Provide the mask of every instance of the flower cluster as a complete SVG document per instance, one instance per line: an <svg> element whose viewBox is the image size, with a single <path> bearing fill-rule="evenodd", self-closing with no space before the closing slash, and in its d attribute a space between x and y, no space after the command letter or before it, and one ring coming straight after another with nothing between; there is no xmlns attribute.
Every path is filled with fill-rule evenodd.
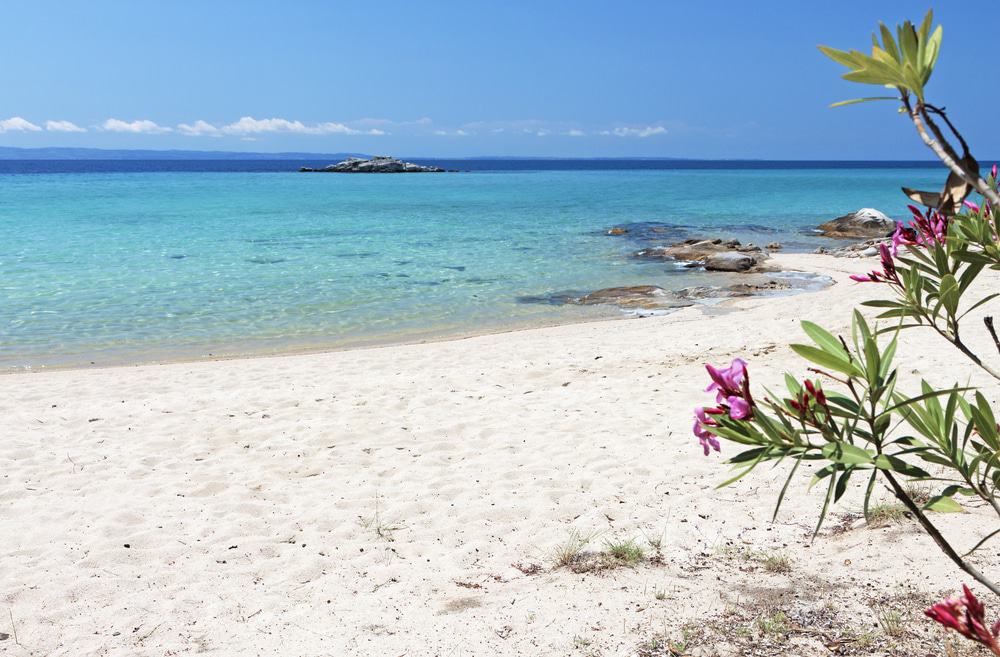
<svg viewBox="0 0 1000 657"><path fill-rule="evenodd" d="M1000 655L1000 642L998 642L998 633L1000 633L1000 620L988 627L985 618L985 607L973 594L967 586L963 584L963 595L958 597L951 597L940 601L925 611L926 615L945 627L956 631L967 638L987 646L995 655Z"/></svg>
<svg viewBox="0 0 1000 657"><path fill-rule="evenodd" d="M886 243L879 244L879 250L881 258L882 272L873 271L864 275L850 275L851 279L858 282L872 282L881 283L883 282L902 287L893 259L895 251L895 241L892 253Z"/></svg>
<svg viewBox="0 0 1000 657"><path fill-rule="evenodd" d="M733 420L745 420L753 417L754 401L749 390L749 375L746 368L746 362L736 357L727 368L718 368L706 363L706 368L712 380L705 392L716 392L716 407L695 408L694 433L699 439L705 454L709 454L710 450L720 451L718 439L704 427L718 426L718 422L711 417L726 414Z"/></svg>
<svg viewBox="0 0 1000 657"><path fill-rule="evenodd" d="M907 206L915 218L908 225L898 222L897 227L892 236L892 255L897 256L899 245L916 246L930 246L934 244L943 244L946 238L948 226L948 218L937 210L929 208L924 212L912 205Z"/></svg>
<svg viewBox="0 0 1000 657"><path fill-rule="evenodd" d="M829 408L826 396L822 388L817 386L810 380L806 379L803 383L803 388L799 393L797 399L788 400L788 404L803 417L815 419L815 410L818 405L821 408L829 415Z"/></svg>

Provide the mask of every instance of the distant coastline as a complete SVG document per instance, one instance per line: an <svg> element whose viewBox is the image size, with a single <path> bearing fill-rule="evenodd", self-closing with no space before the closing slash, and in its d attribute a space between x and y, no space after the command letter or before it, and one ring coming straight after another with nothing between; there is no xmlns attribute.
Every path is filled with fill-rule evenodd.
<svg viewBox="0 0 1000 657"><path fill-rule="evenodd" d="M765 168L895 168L906 167L929 168L941 166L939 160L835 160L813 159L772 159L649 157L570 157L491 155L481 155L461 157L441 157L422 155L404 155L402 159L419 163L462 162L470 164L470 169L483 170L490 168L476 163L533 163L545 169L556 169L561 163L571 169L586 168L573 163L605 163L607 168L629 168L621 166L632 163L646 163L641 168L727 168L742 169ZM79 148L63 147L27 148L0 146L0 162L15 161L186 161L190 162L259 161L313 163L320 166L352 157L371 158L372 154L357 152L316 153L312 152L265 152ZM505 168L532 168L526 166ZM993 162L989 157L984 162Z"/></svg>
<svg viewBox="0 0 1000 657"><path fill-rule="evenodd" d="M675 170L679 171L828 170L887 170L910 169L932 170L941 169L940 163L927 161L835 161L801 160L709 160L598 158L587 159L517 158L468 158L462 159L415 157L406 157L406 161L456 171L490 173L546 171L636 171ZM303 167L320 168L344 158L337 155L278 154L284 157L198 158L95 158L0 158L0 175L23 174L200 172L207 173L293 173Z"/></svg>

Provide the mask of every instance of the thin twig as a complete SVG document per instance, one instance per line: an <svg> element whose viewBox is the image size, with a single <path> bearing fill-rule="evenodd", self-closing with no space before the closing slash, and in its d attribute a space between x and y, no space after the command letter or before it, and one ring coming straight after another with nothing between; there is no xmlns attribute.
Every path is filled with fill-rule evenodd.
<svg viewBox="0 0 1000 657"><path fill-rule="evenodd" d="M930 117L925 105L921 102L914 108L907 94L903 94L902 101L905 108L922 140L939 158L948 168L966 182L974 186L977 192L987 199L995 206L1000 206L1000 195L989 187L984 180L979 177L978 172L968 172L959 162L960 158L944 137L940 130ZM934 132L934 136L928 133L928 127Z"/></svg>
<svg viewBox="0 0 1000 657"><path fill-rule="evenodd" d="M1000 597L1000 587L984 575L977 569L962 558L927 517L888 470L884 470L883 474L889 482L895 495L914 516L939 547L958 567L983 585L996 595Z"/></svg>
<svg viewBox="0 0 1000 657"><path fill-rule="evenodd" d="M962 147L964 156L967 157L971 154L967 143L964 138L947 116L944 108L939 108L930 104L926 103L924 105L928 111L941 117L955 137L960 143Z"/></svg>
<svg viewBox="0 0 1000 657"><path fill-rule="evenodd" d="M987 328L993 340L994 344L1000 354L1000 339L994 326L994 321L992 316L986 316L983 321Z"/></svg>
<svg viewBox="0 0 1000 657"><path fill-rule="evenodd" d="M980 547L1000 532L1000 528L990 533L982 539L973 547L964 554L963 553L962 558L970 556L974 552Z"/></svg>
<svg viewBox="0 0 1000 657"><path fill-rule="evenodd" d="M963 342L958 338L957 333L952 335L938 325L935 318L931 317L927 311L918 305L917 309L921 315L936 332L947 341L952 344L970 359L976 365L996 379L1000 380L1000 371L994 369L985 363Z"/></svg>
<svg viewBox="0 0 1000 657"><path fill-rule="evenodd" d="M13 636L16 644L20 646L20 645L13 617L11 608L8 608L8 612L10 619Z"/></svg>

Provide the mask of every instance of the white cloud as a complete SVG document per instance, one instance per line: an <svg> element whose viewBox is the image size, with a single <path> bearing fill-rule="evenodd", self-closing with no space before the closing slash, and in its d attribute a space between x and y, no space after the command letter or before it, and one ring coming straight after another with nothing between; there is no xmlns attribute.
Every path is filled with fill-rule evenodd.
<svg viewBox="0 0 1000 657"><path fill-rule="evenodd" d="M199 119L192 124L181 124L177 126L178 131L187 136L210 136L217 137L225 135L239 136L258 135L269 133L283 133L317 135L333 134L382 136L389 133L376 127L365 130L359 130L342 123L326 122L310 125L305 124L300 121L280 118L258 119L246 115L233 123L218 126ZM370 123L374 120L364 120Z"/></svg>
<svg viewBox="0 0 1000 657"><path fill-rule="evenodd" d="M222 131L217 127L203 120L198 120L191 124L182 123L177 126L178 131L187 136L205 136L222 137Z"/></svg>
<svg viewBox="0 0 1000 657"><path fill-rule="evenodd" d="M581 130L577 129L571 129L565 133L564 132L565 136L576 137L581 137L585 136L585 132Z"/></svg>
<svg viewBox="0 0 1000 657"><path fill-rule="evenodd" d="M119 119L112 118L105 121L100 127L103 131L143 134L159 134L173 131L172 128L161 126L150 120L136 120L131 122L127 122Z"/></svg>
<svg viewBox="0 0 1000 657"><path fill-rule="evenodd" d="M0 133L11 131L39 131L43 129L21 117L16 116L6 119L0 120Z"/></svg>
<svg viewBox="0 0 1000 657"><path fill-rule="evenodd" d="M364 131L352 128L343 123L325 122L312 125L307 125L299 121L280 118L258 119L246 116L235 122L222 127L221 131L227 134L242 135L280 132L317 135L332 134L352 135L365 134L375 136L387 135L385 131L374 128Z"/></svg>
<svg viewBox="0 0 1000 657"><path fill-rule="evenodd" d="M661 126L648 126L640 128L617 127L610 131L605 130L600 133L603 135L611 135L621 137L634 137L645 138L651 136L666 134L668 130Z"/></svg>
<svg viewBox="0 0 1000 657"><path fill-rule="evenodd" d="M463 129L458 129L453 131L443 130L437 130L432 134L439 136L457 136L461 137L468 136L474 133L471 133Z"/></svg>
<svg viewBox="0 0 1000 657"><path fill-rule="evenodd" d="M428 117L422 117L418 119L409 121L395 121L390 119L365 117L351 122L354 126L372 126L396 128L414 126L429 126L434 122Z"/></svg>
<svg viewBox="0 0 1000 657"><path fill-rule="evenodd" d="M76 133L88 131L87 130L69 121L61 120L47 120L45 124L45 128L47 131L58 132L76 132Z"/></svg>

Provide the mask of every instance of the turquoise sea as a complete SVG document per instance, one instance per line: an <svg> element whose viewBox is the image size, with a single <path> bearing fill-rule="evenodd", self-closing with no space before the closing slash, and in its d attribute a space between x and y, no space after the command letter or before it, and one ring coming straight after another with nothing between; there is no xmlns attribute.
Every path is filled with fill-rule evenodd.
<svg viewBox="0 0 1000 657"><path fill-rule="evenodd" d="M791 249L810 250L830 242L807 232L817 224L861 207L875 207L900 218L907 213L899 185L936 188L941 182L941 170L917 166L858 168L789 165L785 168L586 167L565 169L480 163L474 171L444 174L378 175L299 174L296 163L213 170L200 166L102 166L6 163L0 170L0 369L130 362L353 346L616 316L617 308L524 303L524 298L626 285L652 284L671 289L718 283L719 276L631 258L637 242L605 235L612 226L650 222L676 228L676 236L722 236L760 243L779 241Z"/></svg>

